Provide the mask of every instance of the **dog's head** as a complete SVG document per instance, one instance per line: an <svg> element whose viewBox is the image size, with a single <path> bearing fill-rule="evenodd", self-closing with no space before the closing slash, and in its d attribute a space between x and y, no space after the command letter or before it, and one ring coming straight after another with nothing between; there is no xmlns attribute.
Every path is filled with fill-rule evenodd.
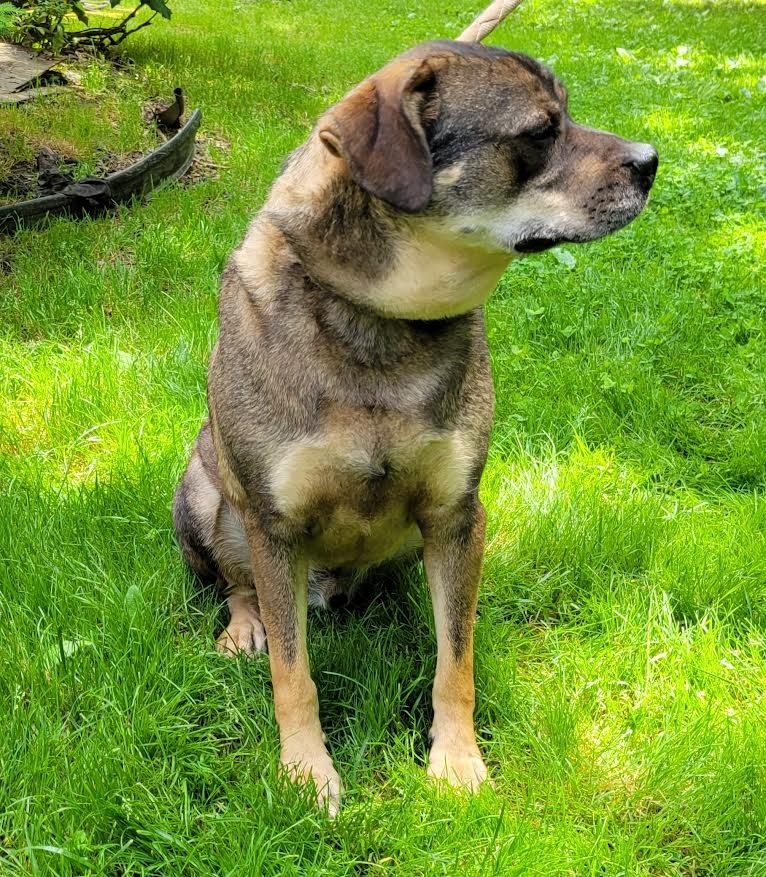
<svg viewBox="0 0 766 877"><path fill-rule="evenodd" d="M540 251L559 243L592 241L629 223L644 207L657 170L658 158L653 147L576 124L567 113L567 91L546 67L523 55L474 44L444 41L427 43L404 54L364 81L320 120L317 134L328 150L343 160L356 185L400 211L435 219L460 241L493 253L519 254Z"/></svg>

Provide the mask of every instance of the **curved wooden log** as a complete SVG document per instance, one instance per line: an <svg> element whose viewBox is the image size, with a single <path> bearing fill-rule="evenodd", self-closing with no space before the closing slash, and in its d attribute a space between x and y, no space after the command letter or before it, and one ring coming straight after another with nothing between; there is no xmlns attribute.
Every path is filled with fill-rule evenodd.
<svg viewBox="0 0 766 877"><path fill-rule="evenodd" d="M142 197L162 183L174 181L184 174L191 164L195 153L195 137L201 121L201 111L197 108L175 136L131 166L100 179L90 178L72 183L59 193L0 207L0 233L15 231L19 226L32 224L49 215L66 212L76 216L93 215L119 203L124 203L134 197Z"/></svg>

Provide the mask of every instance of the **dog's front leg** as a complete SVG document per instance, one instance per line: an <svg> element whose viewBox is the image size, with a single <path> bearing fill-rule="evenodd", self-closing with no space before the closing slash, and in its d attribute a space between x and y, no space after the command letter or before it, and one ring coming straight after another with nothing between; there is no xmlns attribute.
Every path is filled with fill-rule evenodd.
<svg viewBox="0 0 766 877"><path fill-rule="evenodd" d="M421 524L424 540L424 562L433 604L437 642L437 664L433 692L434 717L430 735L432 741L428 771L431 777L447 780L451 785L475 789L486 777L486 768L476 743L473 719L475 700L473 669L473 631L484 545L485 511L477 497L472 496L448 513L440 512Z"/></svg>
<svg viewBox="0 0 766 877"><path fill-rule="evenodd" d="M264 532L252 516L247 522L247 531L262 620L266 628L276 716L280 734L282 763L295 781L314 784L320 806L326 807L331 815L337 813L340 801L340 780L327 751L319 718L317 690L310 674L306 641L307 615L308 564L289 543Z"/></svg>

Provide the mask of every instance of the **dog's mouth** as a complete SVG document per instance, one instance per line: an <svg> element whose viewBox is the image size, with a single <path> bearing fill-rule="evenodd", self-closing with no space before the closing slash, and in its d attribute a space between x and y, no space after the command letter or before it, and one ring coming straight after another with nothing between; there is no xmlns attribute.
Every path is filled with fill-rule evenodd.
<svg viewBox="0 0 766 877"><path fill-rule="evenodd" d="M562 237L550 238L552 237L530 237L517 242L514 246L515 250L520 253L538 253L559 245L565 243L572 242L570 238Z"/></svg>
<svg viewBox="0 0 766 877"><path fill-rule="evenodd" d="M512 244L512 250L521 255L540 253L563 244L584 243L597 240L622 228L633 220L645 206L648 198L650 184L643 188L629 186L623 191L616 191L596 204L592 209L584 213L573 211L567 222L547 224L543 214L544 204L537 222L529 222L525 228L520 229L520 239Z"/></svg>

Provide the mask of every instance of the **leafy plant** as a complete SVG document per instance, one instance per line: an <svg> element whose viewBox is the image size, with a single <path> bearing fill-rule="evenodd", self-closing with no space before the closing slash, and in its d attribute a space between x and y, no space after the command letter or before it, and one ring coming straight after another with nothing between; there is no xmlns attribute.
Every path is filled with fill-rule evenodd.
<svg viewBox="0 0 766 877"><path fill-rule="evenodd" d="M20 15L20 11L14 4L7 2L0 2L0 38L8 38L13 36L15 31L16 25Z"/></svg>
<svg viewBox="0 0 766 877"><path fill-rule="evenodd" d="M171 18L171 10L164 0L141 0L121 21L114 25L90 27L89 11L81 0L13 0L13 3L0 3L0 36L4 35L3 26L8 28L8 35L41 49L59 53L70 52L84 46L104 51L123 42L127 37L149 24L158 14L167 19ZM138 13L146 7L153 12L148 19L131 27ZM77 30L66 26L75 19L87 27ZM108 5L113 8L119 5L122 0L108 0Z"/></svg>

